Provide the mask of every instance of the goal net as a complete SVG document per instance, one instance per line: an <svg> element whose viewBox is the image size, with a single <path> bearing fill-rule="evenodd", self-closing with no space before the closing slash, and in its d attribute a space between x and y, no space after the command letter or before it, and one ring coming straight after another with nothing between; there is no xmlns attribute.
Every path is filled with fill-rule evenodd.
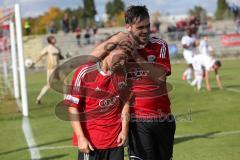
<svg viewBox="0 0 240 160"><path fill-rule="evenodd" d="M10 94L13 93L13 85L12 66L10 42L10 27L9 22L12 20L13 16L13 10L9 9L0 9L0 97L1 101L7 98L10 98L14 96L14 95Z"/></svg>
<svg viewBox="0 0 240 160"><path fill-rule="evenodd" d="M17 3L14 6L6 8L0 8L0 101L5 101L10 98L15 98L19 102L18 105L24 116L28 116L28 103L27 96L26 79L25 74L24 57L22 39L22 31L20 11L20 7Z"/></svg>

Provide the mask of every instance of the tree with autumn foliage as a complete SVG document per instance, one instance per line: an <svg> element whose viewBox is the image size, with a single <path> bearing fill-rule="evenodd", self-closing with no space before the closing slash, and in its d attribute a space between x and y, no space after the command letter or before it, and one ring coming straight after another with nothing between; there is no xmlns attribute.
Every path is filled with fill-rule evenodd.
<svg viewBox="0 0 240 160"><path fill-rule="evenodd" d="M47 27L49 24L54 22L56 25L56 27L59 27L60 24L58 23L62 17L63 15L63 11L57 7L50 7L49 10L42 15L34 18L29 18L23 19L23 22L28 21L30 23L31 27L32 34L43 34L47 32ZM26 34L25 31L24 34Z"/></svg>
<svg viewBox="0 0 240 160"><path fill-rule="evenodd" d="M79 6L79 7L75 9L67 8L65 10L61 10L61 9L57 7L53 7L49 8L47 12L44 13L44 14L37 17L32 18L32 17L25 18L21 21L24 23L22 23L24 26L25 21L28 21L31 26L31 34L44 34L48 32L48 28L52 26L57 30L61 30L62 28L61 20L63 19L64 13L67 13L70 17L76 16L78 20L78 25L82 28L85 26L83 18L84 16L84 8L81 6ZM25 31L24 30L24 35L26 35Z"/></svg>

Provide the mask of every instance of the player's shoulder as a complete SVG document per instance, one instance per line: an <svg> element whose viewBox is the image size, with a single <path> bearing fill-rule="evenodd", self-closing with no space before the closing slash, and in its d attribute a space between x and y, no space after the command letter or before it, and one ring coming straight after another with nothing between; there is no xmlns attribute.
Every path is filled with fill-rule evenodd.
<svg viewBox="0 0 240 160"><path fill-rule="evenodd" d="M149 41L151 44L158 45L165 45L163 46L167 45L167 42L164 40L160 38L156 37L150 37Z"/></svg>
<svg viewBox="0 0 240 160"><path fill-rule="evenodd" d="M80 77L82 78L87 74L91 72L96 70L97 68L97 63L92 62L88 62L88 63L81 65L77 68L74 74L74 77Z"/></svg>

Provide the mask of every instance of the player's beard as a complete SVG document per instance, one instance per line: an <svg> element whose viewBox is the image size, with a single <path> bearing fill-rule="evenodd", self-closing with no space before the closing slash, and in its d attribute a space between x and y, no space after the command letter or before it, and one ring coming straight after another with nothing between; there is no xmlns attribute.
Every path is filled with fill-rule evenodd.
<svg viewBox="0 0 240 160"><path fill-rule="evenodd" d="M146 39L145 40L141 40L142 37L140 35L136 35L131 31L129 32L131 36L135 42L136 44L143 45L147 44L147 43L149 40L149 34L146 34Z"/></svg>

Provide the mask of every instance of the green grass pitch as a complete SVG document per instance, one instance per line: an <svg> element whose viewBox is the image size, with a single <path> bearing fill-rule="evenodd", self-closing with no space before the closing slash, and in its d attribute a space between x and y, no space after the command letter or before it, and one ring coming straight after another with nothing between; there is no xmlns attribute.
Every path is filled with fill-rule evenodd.
<svg viewBox="0 0 240 160"><path fill-rule="evenodd" d="M176 64L172 65L172 75L168 78L168 82L172 83L173 89L170 93L173 114L177 115L177 123L176 136L174 148L174 160L226 160L239 160L240 158L240 105L240 83L239 64L240 60L224 60L220 73L225 90L218 90L214 81L214 75L211 76L211 82L213 89L211 93L204 91L198 92L193 88L188 85L181 80L181 74L186 66L183 64ZM39 148L43 160L72 160L77 158L77 148L60 148L63 146L71 146L71 140L72 130L69 123L57 119L54 114L54 105L64 97L60 94L50 90L43 99L43 105L39 106L35 105L35 99L41 88L45 84L46 78L45 73L40 73L27 72L27 79L28 95L30 110L30 120L35 140ZM17 112L16 106L13 101L0 101L0 160L7 160L13 159L20 160L26 160L30 159L30 154L22 130L22 118L21 113Z"/></svg>

